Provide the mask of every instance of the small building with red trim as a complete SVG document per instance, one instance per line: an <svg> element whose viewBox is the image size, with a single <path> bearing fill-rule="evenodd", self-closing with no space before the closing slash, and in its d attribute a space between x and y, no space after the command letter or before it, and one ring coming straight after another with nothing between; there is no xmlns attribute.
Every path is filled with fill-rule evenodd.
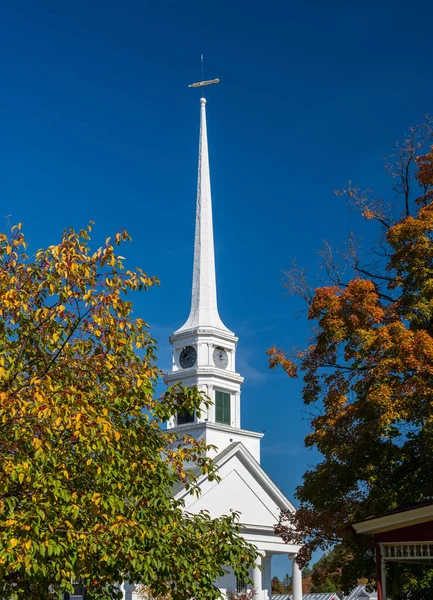
<svg viewBox="0 0 433 600"><path fill-rule="evenodd" d="M357 533L364 535L373 535L376 543L376 573L378 600L387 600L386 583L386 562L413 563L424 564L428 566L433 566L433 502L425 502L399 508L391 512L351 524Z"/></svg>

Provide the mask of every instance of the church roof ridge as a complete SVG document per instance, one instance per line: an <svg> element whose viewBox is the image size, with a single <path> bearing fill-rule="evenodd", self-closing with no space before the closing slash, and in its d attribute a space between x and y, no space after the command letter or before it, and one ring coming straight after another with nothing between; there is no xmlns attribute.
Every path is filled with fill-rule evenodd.
<svg viewBox="0 0 433 600"><path fill-rule="evenodd" d="M246 463L254 472L257 478L261 480L261 484L268 489L268 492L272 494L279 502L281 508L285 508L295 512L295 507L254 457L251 453L241 441L232 442L232 443L222 450L213 460L213 461L217 466L230 459L234 454L239 453L244 458Z"/></svg>

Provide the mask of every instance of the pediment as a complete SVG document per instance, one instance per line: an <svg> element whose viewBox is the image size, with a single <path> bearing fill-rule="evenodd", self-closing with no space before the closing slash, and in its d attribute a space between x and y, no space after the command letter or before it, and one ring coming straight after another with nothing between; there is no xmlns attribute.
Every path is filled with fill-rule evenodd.
<svg viewBox="0 0 433 600"><path fill-rule="evenodd" d="M267 505L266 501L257 490L253 490L237 471L234 469L224 477L219 484L214 486L208 491L199 497L196 501L189 505L187 511L196 513L202 510L208 510L212 519L228 513L233 510L241 513L241 522L248 524L259 524L265 526L272 526L276 524L278 520L278 511L275 511L275 506L271 506Z"/></svg>
<svg viewBox="0 0 433 600"><path fill-rule="evenodd" d="M207 477L203 477L199 483L202 493L198 498L183 490L176 494L178 498L182 497L185 502L185 508L188 512L197 513L202 510L207 510L212 518L227 514L232 510L241 513L240 520L245 526L273 527L278 521L281 509L295 510L293 506L267 475L241 442L237 442L228 447L215 458L221 482L209 481Z"/></svg>

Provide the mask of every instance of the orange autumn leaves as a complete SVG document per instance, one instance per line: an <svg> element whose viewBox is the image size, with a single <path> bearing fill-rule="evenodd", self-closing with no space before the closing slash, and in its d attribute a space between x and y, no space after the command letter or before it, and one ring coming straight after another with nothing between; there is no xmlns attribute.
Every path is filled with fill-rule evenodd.
<svg viewBox="0 0 433 600"><path fill-rule="evenodd" d="M371 566L366 558L365 547L357 550L350 522L389 510L401 503L429 499L433 494L433 486L426 475L433 467L433 245L433 149L415 158L416 145L406 148L399 156L399 168L409 158L408 170L413 166L412 184L403 186L404 190L412 190L414 178L419 184L412 198L405 197L408 209L402 216L401 208L395 210L397 217L373 210L376 203L365 194L346 192L366 219L378 223L381 229L380 251L370 267L363 267L356 255L346 255L346 273L352 269L353 277L346 281L327 264L333 282L302 296L309 302L308 319L314 323L311 345L304 349L290 354L276 347L269 348L270 368L281 366L290 377L297 377L301 372L304 378L303 399L307 407L311 429L305 440L307 446L318 448L322 456L318 464L307 471L296 493L301 508L295 515L283 514L276 530L287 542L303 540L302 560L307 561L316 549L339 543L346 544L356 564L352 574L369 576Z"/></svg>

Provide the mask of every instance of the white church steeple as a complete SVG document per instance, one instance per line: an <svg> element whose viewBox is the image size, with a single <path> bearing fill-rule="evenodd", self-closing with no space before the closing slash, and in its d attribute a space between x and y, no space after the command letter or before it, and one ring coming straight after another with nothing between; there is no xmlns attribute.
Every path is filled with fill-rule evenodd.
<svg viewBox="0 0 433 600"><path fill-rule="evenodd" d="M225 331L229 331L222 322L218 312L215 267L212 209L210 175L206 117L206 99L202 97L200 101L200 127L198 173L195 234L192 294L190 314L186 322L176 333L186 330L201 327L214 327Z"/></svg>
<svg viewBox="0 0 433 600"><path fill-rule="evenodd" d="M182 428L190 434L218 447L219 452L235 441L242 441L258 461L260 460L260 441L262 434L241 430L241 415L240 390L243 378L236 370L236 349L238 338L223 323L218 314L214 250L211 191L206 116L206 99L200 98L200 129L197 198L191 309L188 319L182 327L174 332L170 339L172 347L172 371L164 376L165 383L169 385L179 382L186 386L196 386L211 399L212 405L193 415L187 414L179 414L168 423L168 428Z"/></svg>
<svg viewBox="0 0 433 600"><path fill-rule="evenodd" d="M167 386L179 383L186 387L195 386L210 399L209 406L202 405L194 414L180 410L166 425L181 440L185 434L206 444L206 455L214 460L221 482L212 481L205 475L199 478L200 495L194 496L184 486L176 491L176 499L182 500L186 511L191 514L198 514L205 509L213 519L235 510L239 512L242 524L240 535L259 549L255 567L249 574L253 581L258 600L270 599L272 570L271 565L272 554L288 553L293 562L294 599L302 600L302 586L301 573L296 561L296 554L301 546L287 545L275 534L274 528L281 510L293 511L294 507L260 467L260 442L264 434L241 429L241 386L244 380L236 370L236 351L238 339L222 322L218 314L208 148L206 121L206 99L200 98L200 126L197 200L191 311L185 324L170 337L172 348L172 370L163 377ZM239 583L233 572L228 572L215 583L224 597L227 589L236 589ZM196 82L189 87L201 87L220 80ZM225 297L220 297L221 306L225 305ZM222 236L224 232L217 232L217 236Z"/></svg>

